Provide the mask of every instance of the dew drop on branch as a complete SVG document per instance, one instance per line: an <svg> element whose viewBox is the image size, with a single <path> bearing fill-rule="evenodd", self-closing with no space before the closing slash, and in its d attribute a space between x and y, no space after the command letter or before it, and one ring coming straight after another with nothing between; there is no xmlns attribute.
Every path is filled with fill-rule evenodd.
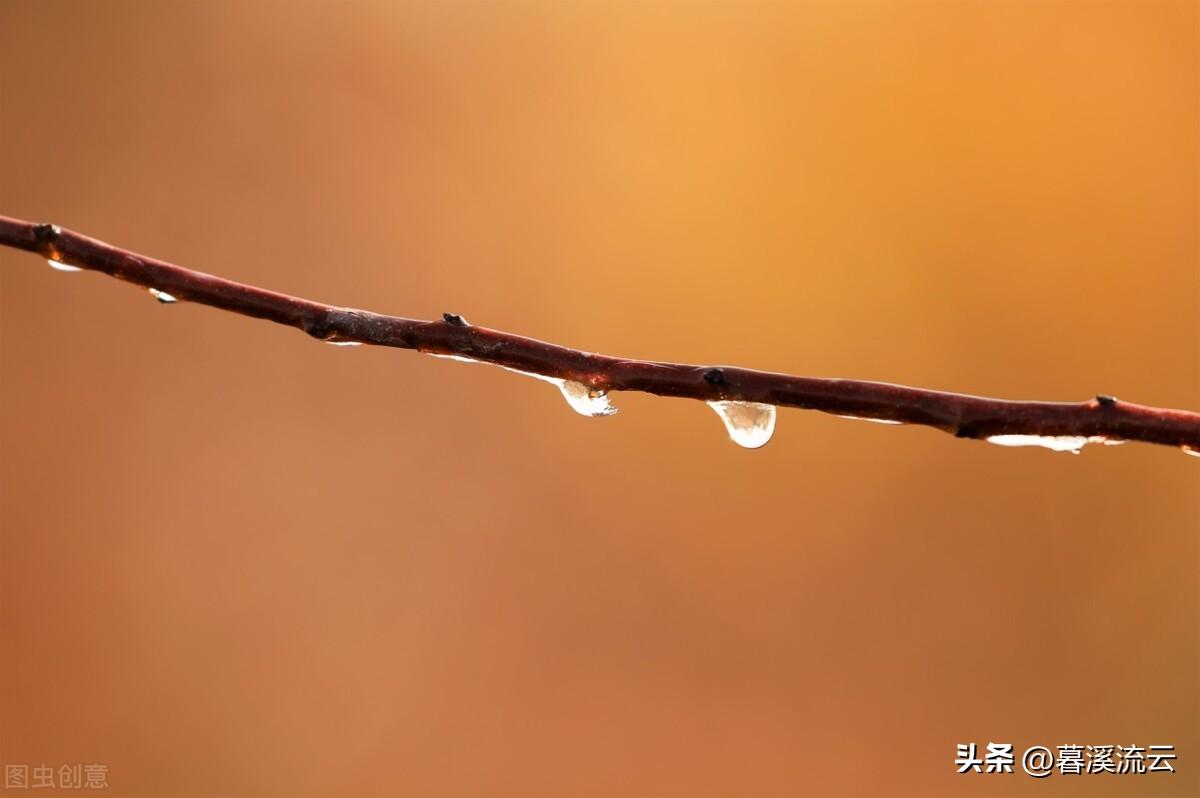
<svg viewBox="0 0 1200 798"><path fill-rule="evenodd" d="M1180 448L1184 453L1190 456L1196 457L1200 457L1200 449L1185 445Z"/></svg>
<svg viewBox="0 0 1200 798"><path fill-rule="evenodd" d="M1048 436L1012 434L991 436L987 438L987 442L1003 446L1016 447L1035 446L1061 452L1068 452L1078 455L1085 445L1092 444L1100 444L1108 446L1114 446L1124 444L1124 440L1107 438L1103 436L1086 437L1082 436Z"/></svg>
<svg viewBox="0 0 1200 798"><path fill-rule="evenodd" d="M610 416L616 413L618 409L612 404L607 391L591 388L581 382L552 377L505 366L501 366L504 370L552 384L557 387L570 407L578 413L588 417ZM458 355L425 352L434 357L468 363L479 363L484 362Z"/></svg>
<svg viewBox="0 0 1200 798"><path fill-rule="evenodd" d="M154 288L149 288L148 291L157 301L163 304L172 304L178 301L176 297L164 291Z"/></svg>
<svg viewBox="0 0 1200 798"><path fill-rule="evenodd" d="M346 347L362 346L362 341L342 340L330 339L332 340L326 340L325 343L333 346Z"/></svg>
<svg viewBox="0 0 1200 798"><path fill-rule="evenodd" d="M722 420L733 442L745 448L758 448L766 444L773 435L776 421L777 410L774 405L739 401L713 401L707 403Z"/></svg>
<svg viewBox="0 0 1200 798"><path fill-rule="evenodd" d="M563 396L571 408L582 415L592 417L614 415L617 411L617 407L613 406L608 396L607 392L590 388L584 384L577 381L552 379L548 380L557 384Z"/></svg>
<svg viewBox="0 0 1200 798"><path fill-rule="evenodd" d="M617 408L612 404L606 391L592 388L578 381L566 380L508 367L501 367L509 371L553 384L558 388L570 407L579 414L590 417L610 416L617 412Z"/></svg>
<svg viewBox="0 0 1200 798"><path fill-rule="evenodd" d="M52 259L48 259L47 262L51 268L61 272L78 272L83 270L82 268L58 261Z"/></svg>
<svg viewBox="0 0 1200 798"><path fill-rule="evenodd" d="M457 355L444 354L429 352L423 353L435 358L451 360L466 363L480 363L480 361Z"/></svg>

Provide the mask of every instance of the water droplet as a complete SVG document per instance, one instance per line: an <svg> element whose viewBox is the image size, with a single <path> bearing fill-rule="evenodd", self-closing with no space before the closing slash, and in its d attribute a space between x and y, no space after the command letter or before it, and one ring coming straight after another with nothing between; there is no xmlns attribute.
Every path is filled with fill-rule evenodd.
<svg viewBox="0 0 1200 798"><path fill-rule="evenodd" d="M325 343L335 346L344 347L362 346L362 342L349 340L326 340Z"/></svg>
<svg viewBox="0 0 1200 798"><path fill-rule="evenodd" d="M557 384L562 394L572 409L584 416L595 417L612 415L617 412L617 408L613 406L606 392L590 388L582 383L569 380L550 379Z"/></svg>
<svg viewBox="0 0 1200 798"><path fill-rule="evenodd" d="M992 436L985 439L990 443L1005 446L1015 447L1036 446L1056 451L1078 454L1087 443L1102 443L1107 440L1099 436L1091 438L1080 436L1047 436L1010 434Z"/></svg>
<svg viewBox="0 0 1200 798"><path fill-rule="evenodd" d="M1185 445L1180 448L1186 454L1195 457L1200 457L1200 449Z"/></svg>
<svg viewBox="0 0 1200 798"><path fill-rule="evenodd" d="M555 385L560 391L572 409L584 416L593 417L609 416L616 413L617 409L611 402L606 391L591 388L583 383L534 373L508 367L501 367L506 370Z"/></svg>
<svg viewBox="0 0 1200 798"><path fill-rule="evenodd" d="M155 288L149 288L148 291L158 302L165 304L171 304L177 302L177 298L168 293Z"/></svg>
<svg viewBox="0 0 1200 798"><path fill-rule="evenodd" d="M606 391L591 388L583 383L539 374L505 366L501 366L504 370L552 384L559 389L571 408L582 415L590 417L608 416L617 413L617 408L612 404ZM466 363L479 363L484 362L462 356L429 352L424 353L437 358L453 360Z"/></svg>
<svg viewBox="0 0 1200 798"><path fill-rule="evenodd" d="M713 401L707 403L722 420L732 440L739 445L748 448L758 448L766 444L772 436L775 427L777 411L775 405L738 401Z"/></svg>
<svg viewBox="0 0 1200 798"><path fill-rule="evenodd" d="M998 435L987 438L988 442L1004 446L1016 447L1035 446L1057 451L1079 454L1085 445L1092 444L1098 444L1106 446L1117 446L1125 444L1125 440L1100 436L1049 436L1027 435Z"/></svg>
<svg viewBox="0 0 1200 798"><path fill-rule="evenodd" d="M48 259L47 262L51 268L61 272L78 272L83 270L82 268L58 261L52 259Z"/></svg>
<svg viewBox="0 0 1200 798"><path fill-rule="evenodd" d="M424 353L435 358L454 360L455 361L467 363L479 363L480 361L457 355L442 354L429 352Z"/></svg>
<svg viewBox="0 0 1200 798"><path fill-rule="evenodd" d="M844 419L864 421L887 425L899 425L904 423L900 421L889 419L866 417L850 415L844 415L840 414L837 416Z"/></svg>

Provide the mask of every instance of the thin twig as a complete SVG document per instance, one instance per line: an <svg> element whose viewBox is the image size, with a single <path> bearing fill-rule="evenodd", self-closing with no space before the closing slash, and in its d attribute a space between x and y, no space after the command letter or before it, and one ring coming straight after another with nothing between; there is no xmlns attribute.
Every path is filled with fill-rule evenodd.
<svg viewBox="0 0 1200 798"><path fill-rule="evenodd" d="M467 358L551 378L576 382L599 394L612 391L636 391L715 402L739 401L816 410L839 415L934 427L962 438L985 439L1001 436L1036 436L1042 439L1128 440L1182 447L1191 453L1200 452L1200 413L1134 404L1103 395L1078 403L1002 400L859 380L804 377L723 366L702 366L624 359L585 352L474 325L451 313L441 320L422 321L321 304L221 278L136 254L49 224L38 224L0 216L0 245L36 253L49 260L96 271L167 294L180 301L190 301L299 328L311 336L324 341L382 345Z"/></svg>

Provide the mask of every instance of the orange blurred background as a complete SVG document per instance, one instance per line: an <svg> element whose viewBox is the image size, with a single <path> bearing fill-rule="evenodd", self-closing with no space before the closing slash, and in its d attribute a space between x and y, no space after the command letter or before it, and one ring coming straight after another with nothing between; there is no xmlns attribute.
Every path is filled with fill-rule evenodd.
<svg viewBox="0 0 1200 798"><path fill-rule="evenodd" d="M1135 445L1070 455L990 446L919 428L889 428L785 409L768 448L739 450L703 403L618 393L616 418L582 419L545 383L394 350L321 346L297 331L192 305L160 306L141 291L95 274L60 275L28 254L0 250L0 753L3 763L106 763L113 796L838 796L1195 795L1200 793L1200 464L1169 448ZM1081 400L1101 391L1143 403L1200 409L1197 3L620 3L8 2L0 5L0 213L57 224L186 266L323 301L424 318L451 310L481 324L610 354L875 379L1014 398ZM955 775L955 744L1175 744L1177 775Z"/></svg>

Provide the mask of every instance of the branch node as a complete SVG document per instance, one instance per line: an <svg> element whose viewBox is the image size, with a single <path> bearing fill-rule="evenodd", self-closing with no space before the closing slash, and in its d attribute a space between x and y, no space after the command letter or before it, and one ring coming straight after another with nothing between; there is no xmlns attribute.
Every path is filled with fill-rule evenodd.
<svg viewBox="0 0 1200 798"><path fill-rule="evenodd" d="M703 379L709 384L715 387L722 387L727 385L725 374L721 368L714 367L706 370L703 375Z"/></svg>
<svg viewBox="0 0 1200 798"><path fill-rule="evenodd" d="M333 335L334 331L329 323L325 320L318 320L309 322L304 324L303 329L307 334L314 338L322 341L327 340Z"/></svg>
<svg viewBox="0 0 1200 798"><path fill-rule="evenodd" d="M45 223L35 225L31 230L36 240L45 244L53 243L61 234L61 228L53 224Z"/></svg>
<svg viewBox="0 0 1200 798"><path fill-rule="evenodd" d="M1118 401L1114 396L1102 394L1097 394L1094 400L1102 407L1114 407Z"/></svg>
<svg viewBox="0 0 1200 798"><path fill-rule="evenodd" d="M463 327L467 327L472 326L460 315L447 312L443 312L442 317L444 322L452 326Z"/></svg>

